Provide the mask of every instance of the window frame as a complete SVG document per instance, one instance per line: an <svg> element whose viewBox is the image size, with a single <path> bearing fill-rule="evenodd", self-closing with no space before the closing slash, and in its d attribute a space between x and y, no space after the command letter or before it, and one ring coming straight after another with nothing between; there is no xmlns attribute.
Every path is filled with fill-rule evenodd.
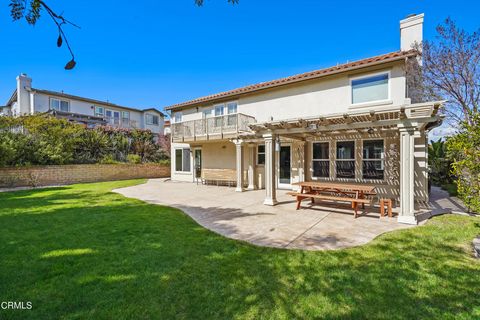
<svg viewBox="0 0 480 320"><path fill-rule="evenodd" d="M191 164L192 162L190 158L191 149L190 148L182 147L177 147L179 148L174 148L175 152L175 167L174 169L175 173L181 173L179 174L186 173L191 173ZM180 164L181 164L181 170L177 170L179 163L178 165L177 158L177 151L181 151L182 153L182 160ZM189 160L189 166L188 170L184 170L184 159L186 153Z"/></svg>
<svg viewBox="0 0 480 320"><path fill-rule="evenodd" d="M362 180L375 181L385 181L385 176L386 166L385 168L386 160L386 154L385 149L386 147L385 142L385 138L369 138L367 139L362 139L362 145L361 152L362 156L361 161L361 166ZM383 158L377 159L365 159L364 156L364 142L366 141L382 141L383 145ZM382 163L383 163L383 177L382 179L374 178L365 178L364 175L364 171L363 167L364 161L378 161Z"/></svg>
<svg viewBox="0 0 480 320"><path fill-rule="evenodd" d="M155 115L150 113L146 113L145 116L145 121L146 125L157 126L159 126L160 120L158 115ZM153 120L156 116L157 120L157 122L156 124ZM151 117L152 119L152 121L150 124L148 118Z"/></svg>
<svg viewBox="0 0 480 320"><path fill-rule="evenodd" d="M385 70L356 76L349 77L349 94L350 98L349 101L351 106L358 106L375 104L390 103L391 101L391 70ZM358 80L364 79L381 75L383 75L386 74L388 78L387 81L387 91L388 91L386 99L375 100L355 103L353 103L353 81Z"/></svg>
<svg viewBox="0 0 480 320"><path fill-rule="evenodd" d="M256 156L256 165L259 166L264 166L266 158L265 159L266 153L265 144L258 144L256 150L257 151ZM264 156L264 163L260 163L259 160L259 155L260 155L263 154ZM263 152L259 152L259 147L262 146L264 147L264 151Z"/></svg>
<svg viewBox="0 0 480 320"><path fill-rule="evenodd" d="M54 97L49 97L49 110L54 110L64 112L71 112L71 104L70 100L62 99ZM67 111L61 110L61 102L66 102L68 106L68 110ZM59 109L56 109L52 107L52 101L54 101L55 100L59 102Z"/></svg>
<svg viewBox="0 0 480 320"><path fill-rule="evenodd" d="M225 102L225 106L227 115L233 114L237 114L238 112L238 101L230 101L226 103ZM229 105L232 105L230 104L235 104L235 112L230 112Z"/></svg>
<svg viewBox="0 0 480 320"><path fill-rule="evenodd" d="M335 170L334 175L335 179L340 179L355 180L356 178L356 160L357 162L356 155L356 140L354 139L341 139L343 140L339 140L335 141ZM352 159L338 159L338 143L342 143L340 142L353 142L353 154L354 158ZM338 172L337 163L338 161L343 162L349 161L353 161L354 165L353 170L353 177L338 177Z"/></svg>
<svg viewBox="0 0 480 320"><path fill-rule="evenodd" d="M94 116L99 117L104 117L105 115L105 107L101 106L96 106L95 104L94 109ZM102 113L98 113L97 110L99 108L103 109L102 110Z"/></svg>
<svg viewBox="0 0 480 320"><path fill-rule="evenodd" d="M319 140L321 141L312 141L311 146L311 167L312 173L311 175L312 179L330 179L332 173L330 169L331 157L331 145L332 145L331 141L325 141ZM328 162L329 166L328 167L329 174L325 177L319 176L315 176L314 173L314 161L321 161ZM313 150L314 146L315 143L320 144L325 144L325 142L328 146L328 158L326 159L315 159Z"/></svg>
<svg viewBox="0 0 480 320"><path fill-rule="evenodd" d="M181 123L183 120L183 116L182 112L175 112L174 115L174 123ZM179 116L180 121L179 122L177 117Z"/></svg>

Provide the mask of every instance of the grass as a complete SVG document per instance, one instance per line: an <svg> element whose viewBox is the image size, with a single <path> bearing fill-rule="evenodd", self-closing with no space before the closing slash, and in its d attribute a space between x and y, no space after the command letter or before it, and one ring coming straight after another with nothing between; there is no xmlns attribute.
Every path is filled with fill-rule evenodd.
<svg viewBox="0 0 480 320"><path fill-rule="evenodd" d="M191 319L280 319L307 318L330 319L480 319L480 263L472 257L470 244L474 236L480 234L480 218L450 215L434 218L424 226L385 234L365 246L337 251L311 252L263 248L224 238L201 227L179 210L145 203L110 192L114 188L129 186L142 181L120 181L5 193L0 194L0 301L32 301L32 310L0 310L0 319L130 319L134 318Z"/></svg>

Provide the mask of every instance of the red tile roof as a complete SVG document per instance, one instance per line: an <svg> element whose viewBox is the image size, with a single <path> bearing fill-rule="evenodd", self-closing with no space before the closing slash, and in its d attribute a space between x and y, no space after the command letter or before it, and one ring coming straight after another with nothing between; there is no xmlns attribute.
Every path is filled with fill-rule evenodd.
<svg viewBox="0 0 480 320"><path fill-rule="evenodd" d="M270 81L254 84L228 91L202 97L192 100L166 107L165 110L172 110L193 107L206 102L211 102L245 94L269 88L281 86L297 82L314 79L329 75L379 64L400 60L417 54L416 50L410 50L408 51L398 51L385 54L364 59L331 67L295 75Z"/></svg>

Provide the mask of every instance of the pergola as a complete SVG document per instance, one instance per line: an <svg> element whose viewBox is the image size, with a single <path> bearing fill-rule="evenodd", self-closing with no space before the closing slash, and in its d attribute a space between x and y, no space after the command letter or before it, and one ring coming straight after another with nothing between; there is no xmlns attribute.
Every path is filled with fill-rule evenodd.
<svg viewBox="0 0 480 320"><path fill-rule="evenodd" d="M243 191L243 155L242 146L250 142L265 143L265 185L266 195L264 205L273 205L277 204L276 195L275 144L277 137L303 141L317 137L339 133L376 132L395 130L399 131L400 141L400 209L399 222L416 223L414 212L414 139L420 136L420 130L428 130L441 124L442 116L437 113L445 101L437 101L433 102L412 104L399 107L393 107L377 108L371 111L351 111L347 113L332 114L301 118L250 124L251 132L239 135L238 139L232 140L236 145L237 191ZM248 189L253 188L253 164L248 170ZM254 152L250 149L251 163L253 163Z"/></svg>

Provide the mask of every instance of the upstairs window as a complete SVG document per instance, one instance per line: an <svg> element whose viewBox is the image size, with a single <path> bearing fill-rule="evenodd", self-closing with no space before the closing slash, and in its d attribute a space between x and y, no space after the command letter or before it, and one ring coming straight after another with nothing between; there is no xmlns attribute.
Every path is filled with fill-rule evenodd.
<svg viewBox="0 0 480 320"><path fill-rule="evenodd" d="M227 103L227 110L228 114L232 114L237 113L237 103L235 102L229 102L231 103Z"/></svg>
<svg viewBox="0 0 480 320"><path fill-rule="evenodd" d="M257 164L260 165L264 165L265 163L265 145L258 145L257 150Z"/></svg>
<svg viewBox="0 0 480 320"><path fill-rule="evenodd" d="M364 140L363 143L363 152L362 171L364 179L373 179L384 180L384 140Z"/></svg>
<svg viewBox="0 0 480 320"><path fill-rule="evenodd" d="M128 124L130 119L130 115L129 111L122 111L121 113L122 123L127 124Z"/></svg>
<svg viewBox="0 0 480 320"><path fill-rule="evenodd" d="M389 75L390 74L386 73L370 76L354 79L351 81L352 93L352 104L355 104L371 102L386 100L389 98Z"/></svg>
<svg viewBox="0 0 480 320"><path fill-rule="evenodd" d="M149 125L158 125L159 123L159 117L157 115L147 114L146 115L146 124Z"/></svg>
<svg viewBox="0 0 480 320"><path fill-rule="evenodd" d="M70 112L70 108L69 101L57 99L55 98L50 98L50 109L55 110L66 112Z"/></svg>
<svg viewBox="0 0 480 320"><path fill-rule="evenodd" d="M94 113L95 113L94 115L98 117L103 117L105 111L103 107L95 106L94 111L95 109Z"/></svg>
<svg viewBox="0 0 480 320"><path fill-rule="evenodd" d="M337 141L336 160L336 178L355 178L355 141Z"/></svg>
<svg viewBox="0 0 480 320"><path fill-rule="evenodd" d="M330 175L329 144L328 142L322 142L318 143L314 142L313 145L313 155L312 153L313 159L312 164L313 172L312 177L319 177L328 178Z"/></svg>
<svg viewBox="0 0 480 320"><path fill-rule="evenodd" d="M224 115L224 105L222 104L223 105L218 105L214 107L215 117L215 126L217 127L221 127L223 123L223 117L220 117Z"/></svg>
<svg viewBox="0 0 480 320"><path fill-rule="evenodd" d="M235 126L237 121L237 115L236 117L237 109L237 103L235 102L229 102L231 103L227 103L227 115L228 113L227 122L228 126Z"/></svg>
<svg viewBox="0 0 480 320"><path fill-rule="evenodd" d="M174 115L175 123L179 123L182 122L182 113L180 112L176 112Z"/></svg>

